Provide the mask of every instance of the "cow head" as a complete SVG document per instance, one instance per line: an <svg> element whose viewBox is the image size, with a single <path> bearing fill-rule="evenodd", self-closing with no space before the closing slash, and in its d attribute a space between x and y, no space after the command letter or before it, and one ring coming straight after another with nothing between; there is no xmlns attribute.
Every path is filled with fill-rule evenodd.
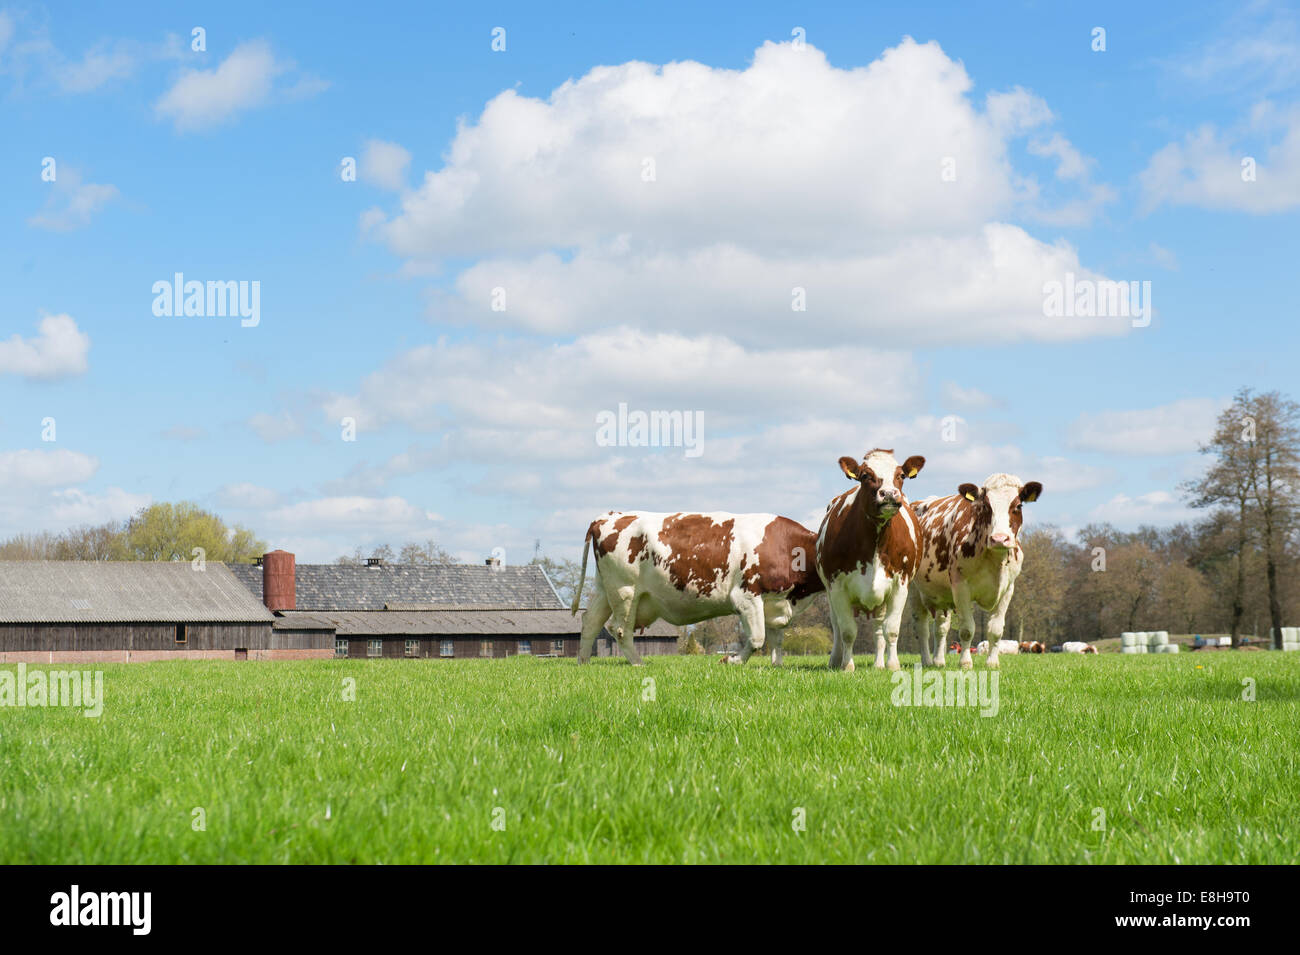
<svg viewBox="0 0 1300 955"><path fill-rule="evenodd" d="M958 492L982 510L982 523L988 527L987 546L992 549L1006 551L1016 546L1022 522L1021 505L1037 500L1043 489L1039 482L1022 483L1017 476L1006 474L995 474L988 477L981 488L967 482L959 485Z"/></svg>
<svg viewBox="0 0 1300 955"><path fill-rule="evenodd" d="M917 476L925 462L924 457L917 455L910 457L901 465L896 461L892 450L875 449L867 453L860 464L848 456L840 458L839 463L842 470L849 479L860 482L864 501L868 514L880 520L887 520L895 514L906 500L903 490L903 480Z"/></svg>

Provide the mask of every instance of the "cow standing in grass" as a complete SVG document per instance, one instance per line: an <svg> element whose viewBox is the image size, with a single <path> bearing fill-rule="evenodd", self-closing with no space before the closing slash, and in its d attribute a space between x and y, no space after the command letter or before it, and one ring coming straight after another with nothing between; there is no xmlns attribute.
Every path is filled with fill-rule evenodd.
<svg viewBox="0 0 1300 955"><path fill-rule="evenodd" d="M724 662L745 663L753 652L771 641L773 664L780 664L782 630L823 586L812 566L816 542L814 533L791 519L768 514L610 512L590 525L584 541L582 573L572 609L578 612L589 553L595 560L594 592L583 620L579 662L588 662L594 641L607 621L613 620L611 631L630 663L640 665L642 661L634 645L633 632L661 618L678 627L732 614L739 615L745 638L740 653L723 657Z"/></svg>
<svg viewBox="0 0 1300 955"><path fill-rule="evenodd" d="M921 566L913 587L916 597L913 609L924 664L944 665L950 611L956 610L960 624L961 668L972 667L971 646L975 633L973 607L977 605L989 613L987 667L998 668L999 644L1005 625L1005 618L1023 562L1023 552L1017 539L1022 523L1022 505L1037 500L1043 489L1039 482L1024 483L1014 475L1002 473L990 475L981 488L967 482L959 486L957 494L929 498L915 505L923 536ZM932 661L929 636L931 620L938 624L937 656Z"/></svg>
<svg viewBox="0 0 1300 955"><path fill-rule="evenodd" d="M876 667L898 670L897 644L899 628L910 582L919 564L920 538L918 521L903 492L903 480L917 476L926 459L915 455L899 466L891 450L874 449L860 463L846 456L839 459L840 468L856 486L831 501L817 536L817 569L828 595L833 635L830 667L850 671L854 670L853 649L857 634L856 612L861 609L876 619ZM885 658L886 639L890 653Z"/></svg>

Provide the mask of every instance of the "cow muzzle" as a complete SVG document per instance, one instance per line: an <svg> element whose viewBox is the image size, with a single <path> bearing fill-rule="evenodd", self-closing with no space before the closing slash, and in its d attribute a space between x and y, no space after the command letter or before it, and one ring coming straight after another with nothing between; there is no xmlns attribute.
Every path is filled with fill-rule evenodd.
<svg viewBox="0 0 1300 955"><path fill-rule="evenodd" d="M1002 549L1010 549L1014 543L1011 535L1003 533L990 534L990 545L995 548Z"/></svg>

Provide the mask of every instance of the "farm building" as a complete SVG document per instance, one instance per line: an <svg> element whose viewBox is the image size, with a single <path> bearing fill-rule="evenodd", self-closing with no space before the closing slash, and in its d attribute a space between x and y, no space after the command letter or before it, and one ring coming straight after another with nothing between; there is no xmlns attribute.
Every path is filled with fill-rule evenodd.
<svg viewBox="0 0 1300 955"><path fill-rule="evenodd" d="M559 597L542 567L535 565L506 566L491 560L482 565L413 565L371 560L364 565L296 564L292 553L276 551L264 555L260 565L232 565L231 572L276 615L274 629L303 641L327 635L335 656L354 658L496 658L516 655L577 656L583 615L573 616ZM660 620L635 636L638 651L644 656L676 653L678 633ZM617 645L604 630L594 649L597 656L618 655Z"/></svg>
<svg viewBox="0 0 1300 955"><path fill-rule="evenodd" d="M0 561L0 663L124 662L202 658L232 659L323 658L333 655L332 634L280 632L274 629L275 616L243 586L223 563L207 563L201 570L186 562Z"/></svg>

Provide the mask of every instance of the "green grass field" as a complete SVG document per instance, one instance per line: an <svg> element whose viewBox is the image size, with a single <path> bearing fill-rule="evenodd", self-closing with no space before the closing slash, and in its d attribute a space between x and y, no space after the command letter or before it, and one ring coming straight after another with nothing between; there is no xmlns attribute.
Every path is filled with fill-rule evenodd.
<svg viewBox="0 0 1300 955"><path fill-rule="evenodd" d="M1057 655L1003 658L998 716L985 718L974 708L894 707L889 678L860 654L857 673L829 672L823 658L789 659L780 670L756 659L744 668L722 667L708 657L653 658L645 669L606 659L581 668L571 660L164 663L105 666L104 715L90 720L78 710L0 707L0 863L793 862L1292 863L1300 852L1300 653L1219 653L1140 657ZM1255 680L1255 702L1241 699L1246 677ZM356 680L356 700L343 700L346 677ZM198 806L207 815L204 832L191 825ZM804 810L806 831L792 827L796 808ZM654 700L644 700L646 678L654 678Z"/></svg>

